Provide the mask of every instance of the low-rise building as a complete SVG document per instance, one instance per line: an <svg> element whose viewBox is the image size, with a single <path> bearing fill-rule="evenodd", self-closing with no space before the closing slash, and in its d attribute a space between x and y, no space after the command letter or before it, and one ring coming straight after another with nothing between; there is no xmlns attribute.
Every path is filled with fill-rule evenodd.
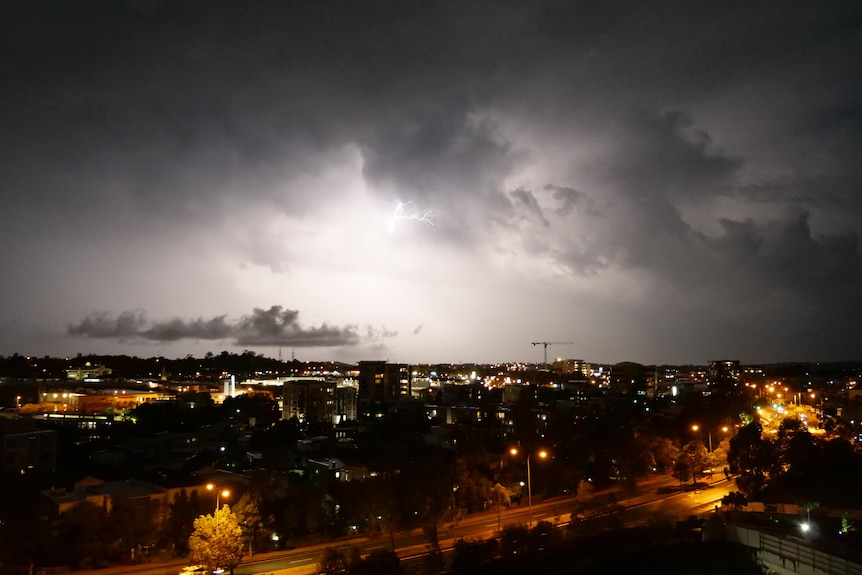
<svg viewBox="0 0 862 575"><path fill-rule="evenodd" d="M57 452L57 433L53 430L41 429L29 422L18 420L1 420L0 425L0 469L4 473L13 473L19 475L23 475L34 471L51 473L55 471Z"/></svg>
<svg viewBox="0 0 862 575"><path fill-rule="evenodd" d="M86 362L84 366L74 368L70 368L66 370L67 379L75 381L98 380L111 375L113 370L103 365L92 366L90 362Z"/></svg>

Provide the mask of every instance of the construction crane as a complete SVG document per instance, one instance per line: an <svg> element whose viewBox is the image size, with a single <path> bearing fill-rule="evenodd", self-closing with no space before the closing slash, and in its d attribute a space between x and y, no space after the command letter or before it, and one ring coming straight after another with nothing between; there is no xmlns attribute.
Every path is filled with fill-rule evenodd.
<svg viewBox="0 0 862 575"><path fill-rule="evenodd" d="M544 365L548 366L547 357L547 350L548 346L553 345L573 345L573 342L559 342L541 341L536 342L531 342L532 346L542 345L544 349Z"/></svg>

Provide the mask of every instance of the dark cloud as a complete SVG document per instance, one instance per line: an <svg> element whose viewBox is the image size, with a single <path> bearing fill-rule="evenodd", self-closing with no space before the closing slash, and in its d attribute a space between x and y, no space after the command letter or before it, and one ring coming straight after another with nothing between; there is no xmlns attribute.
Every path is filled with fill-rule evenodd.
<svg viewBox="0 0 862 575"><path fill-rule="evenodd" d="M140 335L146 339L165 342L187 339L222 340L231 337L234 328L226 322L226 316L220 316L207 320L201 319L185 320L177 318L164 322L156 322L149 328L140 332Z"/></svg>
<svg viewBox="0 0 862 575"><path fill-rule="evenodd" d="M553 198L559 203L555 209L558 216L566 216L572 213L574 208L588 201L586 194L575 189L571 188L556 186L552 184L548 184L543 188L547 191L552 192Z"/></svg>
<svg viewBox="0 0 862 575"><path fill-rule="evenodd" d="M516 210L520 210L526 213L527 218L532 217L547 227L549 223L543 214L542 209L532 192L523 188L519 188L508 193L514 202Z"/></svg>
<svg viewBox="0 0 862 575"><path fill-rule="evenodd" d="M336 347L354 345L396 336L397 332L366 326L364 335L354 326L333 326L325 323L319 326L305 327L298 322L299 312L278 306L273 306L268 309L255 308L252 313L232 323L227 321L225 315L206 320L201 318L189 320L178 318L150 324L146 321L142 312L124 312L115 317L105 312L94 313L68 328L68 334L88 338L172 342L182 340L233 340L236 346Z"/></svg>
<svg viewBox="0 0 862 575"><path fill-rule="evenodd" d="M856 293L862 284L858 222L862 220L862 86L859 63L862 4L853 2L648 0L636 3L479 1L466 3L340 2L98 0L87 2L13 0L0 5L0 212L1 265L10 272L0 291L0 351L26 346L72 346L78 343L229 341L238 346L285 345L389 352L397 331L419 333L429 316L497 360L520 353L502 334L516 333L527 317L545 332L585 331L583 355L651 360L646 353L699 361L712 350L737 349L734 327L747 318L782 334L781 344L801 350L804 331L822 333L838 354L848 353L851 327L826 330L827 316L843 318L847 326L862 320ZM434 214L434 227L406 225L387 236L387 216L397 200ZM465 343L422 330L422 346L396 348L419 361L426 353L461 354ZM340 317L339 322L302 326L297 312L276 306L242 315L259 301L275 301L287 292L308 317ZM85 314L87 309L138 309L165 320L149 322L142 312ZM692 317L716 327L707 336L690 327ZM766 349L765 336L751 328L751 349ZM643 326L667 325L658 337ZM560 310L580 310L576 321Z"/></svg>
<svg viewBox="0 0 862 575"><path fill-rule="evenodd" d="M93 338L130 339L139 337L147 323L142 311L126 311L115 317L106 312L97 312L89 315L76 324L69 326L68 331L69 335L81 336Z"/></svg>
<svg viewBox="0 0 862 575"><path fill-rule="evenodd" d="M617 126L619 143L611 163L607 167L607 177L621 193L628 195L640 205L656 202L674 202L684 199L689 201L730 192L731 176L741 167L742 162L717 149L711 135L704 129L698 128L688 114L678 111L657 111L638 108L626 113Z"/></svg>

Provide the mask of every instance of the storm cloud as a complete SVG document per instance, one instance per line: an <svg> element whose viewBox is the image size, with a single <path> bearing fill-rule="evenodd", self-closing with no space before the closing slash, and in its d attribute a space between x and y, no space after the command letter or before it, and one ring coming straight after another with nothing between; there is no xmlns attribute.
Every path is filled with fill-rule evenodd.
<svg viewBox="0 0 862 575"><path fill-rule="evenodd" d="M303 348L309 359L432 361L541 360L530 340L573 341L569 354L591 361L698 363L722 357L758 362L855 358L855 327L862 319L862 249L858 238L862 213L862 36L862 7L859 3L658 1L408 3L392 1L315 3L131 0L13 0L0 6L0 60L7 78L0 86L0 197L1 211L0 354L146 353L149 344L181 356L218 341L239 348L288 345ZM433 225L399 216L399 208L433 216ZM304 314L277 305L285 300Z"/></svg>
<svg viewBox="0 0 862 575"><path fill-rule="evenodd" d="M319 326L305 327L298 322L300 312L273 305L268 309L254 309L252 313L232 322L228 321L224 315L208 319L197 318L188 320L179 318L149 323L142 312L124 312L115 317L106 312L93 313L67 328L69 335L95 339L142 340L157 342L172 342L182 340L232 340L235 346L338 347L370 342L398 335L385 329L365 326L363 334L356 326L334 326L323 324Z"/></svg>

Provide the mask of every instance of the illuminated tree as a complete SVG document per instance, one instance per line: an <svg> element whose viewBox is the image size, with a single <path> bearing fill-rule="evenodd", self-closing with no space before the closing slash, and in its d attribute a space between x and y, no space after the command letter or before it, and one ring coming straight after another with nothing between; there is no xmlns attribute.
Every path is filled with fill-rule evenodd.
<svg viewBox="0 0 862 575"><path fill-rule="evenodd" d="M575 500L575 504L572 513L572 520L574 520L580 515L584 514L589 507L590 507L595 490L593 484L585 480L581 480L578 485Z"/></svg>
<svg viewBox="0 0 862 575"><path fill-rule="evenodd" d="M810 517L811 511L820 506L820 503L816 501L807 500L799 502L799 507L806 512L806 522L810 523L811 519Z"/></svg>
<svg viewBox="0 0 862 575"><path fill-rule="evenodd" d="M842 516L841 521L841 526L840 533L843 534L849 533L857 530L854 522L853 517L850 513L845 512Z"/></svg>
<svg viewBox="0 0 862 575"><path fill-rule="evenodd" d="M502 507L509 507L511 500L511 491L499 483L495 483L490 492L490 501L497 513L497 530L500 531L501 527L501 513Z"/></svg>
<svg viewBox="0 0 862 575"><path fill-rule="evenodd" d="M680 481L680 485L693 478L694 476L691 464L688 457L681 454L677 457L672 470L672 476Z"/></svg>
<svg viewBox="0 0 862 575"><path fill-rule="evenodd" d="M682 483L691 478L694 484L699 477L703 476L704 470L712 465L713 459L708 452L706 447L699 441L693 441L685 445L678 456L673 468L672 475Z"/></svg>
<svg viewBox="0 0 862 575"><path fill-rule="evenodd" d="M776 465L777 458L774 445L768 440L762 437L762 427L757 423L751 423L741 429L730 441L730 449L728 453L728 461L731 472L740 474L736 481L738 489L749 497L758 494L765 488Z"/></svg>
<svg viewBox="0 0 862 575"><path fill-rule="evenodd" d="M191 563L201 565L211 570L217 568L232 567L238 564L241 559L244 547L242 536L242 529L233 513L228 506L224 505L221 509L217 509L213 515L201 515L194 522L194 531L189 539L189 559Z"/></svg>

